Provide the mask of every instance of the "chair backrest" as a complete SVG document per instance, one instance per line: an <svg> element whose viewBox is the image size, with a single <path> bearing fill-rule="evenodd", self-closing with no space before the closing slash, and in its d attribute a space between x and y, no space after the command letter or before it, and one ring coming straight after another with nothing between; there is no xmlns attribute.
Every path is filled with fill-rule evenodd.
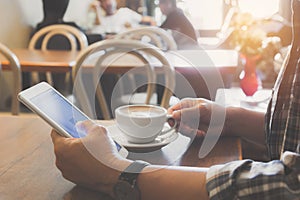
<svg viewBox="0 0 300 200"><path fill-rule="evenodd" d="M147 27L141 27L132 29L122 33L115 36L116 39L130 39L141 40L145 42L150 43L154 45L163 50L177 50L177 45L172 35L172 34L161 28L154 26L151 26Z"/></svg>
<svg viewBox="0 0 300 200"><path fill-rule="evenodd" d="M19 61L15 54L8 48L4 45L0 43L0 52L9 62L10 67L13 75L13 85L12 100L11 111L13 115L18 115L20 110L19 107L19 103L17 97L18 93L21 91L22 87L22 82L21 69ZM1 66L0 69L1 71Z"/></svg>
<svg viewBox="0 0 300 200"><path fill-rule="evenodd" d="M153 57L156 61L160 61L161 68L165 74L165 87L161 103L161 106L168 107L169 100L175 87L175 74L174 67L169 62L162 51L153 45L143 43L143 42L135 40L129 40L111 39L94 43L82 51L76 60L75 64L72 69L73 70L74 90L75 96L82 110L89 116L96 119L96 114L93 108L95 97L95 93L104 119L111 119L110 108L114 109L117 105L111 105L108 107L102 88L99 83L99 81L105 70L114 67L120 67L120 62L123 62L129 58L131 63L128 63L129 68L133 60L138 63L129 71L131 72L137 70L145 71L148 77L147 84L147 96L145 99L145 104L148 104L154 91L156 76L154 70ZM85 69L92 69L93 77L93 88L85 89L82 73ZM87 91L91 93L92 91L92 95L88 96ZM112 95L112 99L115 100L116 96ZM127 64L127 63L122 63L124 68ZM116 71L115 69L115 74L120 74ZM121 72L119 73L123 74L126 72Z"/></svg>
<svg viewBox="0 0 300 200"><path fill-rule="evenodd" d="M35 49L37 48L37 44L41 41L41 49L44 50L48 49L48 47L49 43L54 36L61 36L66 39L69 43L70 47L70 50L75 50L82 49L88 46L88 41L86 35L80 30L79 29L69 25L61 24L56 24L58 25L53 25L47 26L41 29L34 34L30 40L29 45L29 49Z"/></svg>

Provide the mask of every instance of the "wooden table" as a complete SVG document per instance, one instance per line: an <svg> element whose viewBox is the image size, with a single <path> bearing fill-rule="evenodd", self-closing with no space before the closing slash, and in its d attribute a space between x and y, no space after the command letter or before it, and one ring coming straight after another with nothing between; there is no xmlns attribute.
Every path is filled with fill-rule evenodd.
<svg viewBox="0 0 300 200"><path fill-rule="evenodd" d="M189 69L196 68L200 70L216 68L224 72L232 72L236 70L238 59L238 55L236 51L230 50L177 50L179 51L166 52L166 56L174 66L176 70L180 72L184 72ZM18 58L23 71L39 71L62 72L66 72L71 70L75 62L76 57L79 53L79 51L71 52L73 51L55 50L50 50L46 51L38 50L32 50L26 48L22 49L12 49L13 52ZM114 73L119 72L125 72L136 66L136 62L131 60L131 58L127 59L126 58L114 63L114 68L110 72ZM0 59L3 69L9 69L9 62L0 55Z"/></svg>
<svg viewBox="0 0 300 200"><path fill-rule="evenodd" d="M91 200L96 199L111 199L102 194L79 187L64 179L59 171L55 166L55 159L53 151L53 147L50 136L51 127L41 119L34 115L27 115L15 116L0 114L0 121L1 132L0 137L0 200L27 199L41 199L46 200L69 199L87 199ZM205 167L230 161L241 159L241 147L239 139L235 138L224 138L220 139L212 151L203 159L198 158L199 147L202 142L200 138L196 138L185 154L179 158L174 165L194 166ZM162 148L157 159L162 164L177 155L171 155L171 152L166 150L168 148Z"/></svg>
<svg viewBox="0 0 300 200"><path fill-rule="evenodd" d="M174 67L176 71L183 72L186 70L184 69L196 68L200 70L203 69L210 69L215 68L220 70L225 71L231 72L235 70L238 64L238 52L234 50L177 50L171 51L164 52L166 56L169 61ZM134 56L129 54L125 56L121 53L113 56L102 64L107 64L113 67L106 72L113 73L124 73L138 66L141 66L141 61ZM150 62L159 69L162 65L156 60L151 58ZM94 67L94 59L92 59L86 63L85 67L88 68Z"/></svg>
<svg viewBox="0 0 300 200"><path fill-rule="evenodd" d="M30 71L28 72L34 71L43 72L47 71L52 72L67 72L71 71L73 65L74 65L76 57L79 53L79 51L71 52L73 51L56 50L52 50L44 51L40 50L20 49L14 49L11 51L13 51L19 60L22 70L23 71ZM5 59L0 55L0 59L3 69L9 69L9 64L7 60Z"/></svg>
<svg viewBox="0 0 300 200"><path fill-rule="evenodd" d="M215 94L218 88L230 87L234 75L238 64L238 53L233 50L179 50L173 51L164 52L169 61L174 67L176 72L176 82L175 95L180 98L189 97L203 97L214 100ZM111 66L106 68L104 73L117 74L122 74L136 67L143 66L143 64L135 57L131 55L122 56L122 54L118 54L108 58L105 62L101 63L105 66ZM94 67L95 63L95 59L90 59L85 63L83 68L86 73L90 73ZM161 72L161 63L154 59L150 61L155 66L155 70L159 73Z"/></svg>
<svg viewBox="0 0 300 200"><path fill-rule="evenodd" d="M178 98L190 97L202 97L214 100L215 95L217 88L227 88L231 86L232 78L238 65L238 53L233 50L180 50L176 51L166 52L166 56L174 67L176 71L176 84L175 93ZM23 49L13 49L12 51L14 52L19 60L23 72L24 71L30 71L63 73L71 71L79 52L66 51L60 50L51 50L47 51ZM124 73L136 66L138 62L132 58L125 56L113 63L113 67L105 72L114 74ZM9 69L8 61L0 55L0 59L3 69ZM159 71L159 63L156 69ZM89 69L88 64L84 68Z"/></svg>
<svg viewBox="0 0 300 200"><path fill-rule="evenodd" d="M175 68L176 72L176 84L175 93L178 98L190 97L202 97L214 100L216 90L221 87L230 87L232 79L238 65L238 53L233 50L177 50L179 51L166 52L166 56ZM70 72L75 62L76 57L79 53L79 51L76 52L59 50L51 50L47 51L23 49L13 49L12 51L14 52L19 60L22 70L22 71L55 72L61 73ZM107 73L124 73L136 66L137 61L124 57L113 63L114 67L107 70ZM9 69L8 61L0 55L0 61L3 69ZM159 65L157 69L159 70Z"/></svg>

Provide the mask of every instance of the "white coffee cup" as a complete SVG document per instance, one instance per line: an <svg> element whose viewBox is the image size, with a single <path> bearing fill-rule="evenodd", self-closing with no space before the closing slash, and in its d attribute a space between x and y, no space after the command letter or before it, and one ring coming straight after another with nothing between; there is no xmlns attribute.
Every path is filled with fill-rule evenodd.
<svg viewBox="0 0 300 200"><path fill-rule="evenodd" d="M148 143L154 140L158 135L167 133L175 128L176 124L175 120L168 115L167 114L167 110L163 107L151 105L127 105L119 107L115 110L116 121L117 125L124 135L129 142L136 143ZM166 130L163 130L165 123L169 120L174 120L174 125Z"/></svg>

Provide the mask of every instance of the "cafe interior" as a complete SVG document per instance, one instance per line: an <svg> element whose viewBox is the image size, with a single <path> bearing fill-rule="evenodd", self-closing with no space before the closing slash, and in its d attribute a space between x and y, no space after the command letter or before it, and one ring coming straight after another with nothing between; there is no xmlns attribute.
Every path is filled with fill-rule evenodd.
<svg viewBox="0 0 300 200"><path fill-rule="evenodd" d="M98 193L79 186L63 178L56 167L50 135L52 127L37 114L18 100L18 93L42 82L46 82L92 119L107 127L114 127L115 109L122 105L147 104L160 106L167 109L185 98L205 98L226 107L233 106L260 112L266 112L274 84L292 43L291 0L177 0L177 5L193 29L196 39L189 36L178 26L163 28L168 17L162 9L163 0L116 0L115 9L124 12L122 18L106 14L101 2L96 0L32 0L22 1L0 0L1 27L0 36L0 122L1 126L0 157L0 199L98 199ZM119 135L120 130L112 129L113 135L130 153L131 159L143 159L151 163L206 167L254 156L244 153L243 149L251 145L237 137L219 139L208 152L198 153L204 138L193 138L193 143L178 132L148 144L132 144ZM58 107L52 109L59 112Z"/></svg>

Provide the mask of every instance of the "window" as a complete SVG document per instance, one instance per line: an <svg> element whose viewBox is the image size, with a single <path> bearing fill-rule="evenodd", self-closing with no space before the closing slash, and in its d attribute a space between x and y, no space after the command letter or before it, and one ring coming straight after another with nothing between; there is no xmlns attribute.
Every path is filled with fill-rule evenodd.
<svg viewBox="0 0 300 200"><path fill-rule="evenodd" d="M182 9L193 25L195 29L220 29L218 28L222 25L223 17L223 0L177 0L177 6ZM155 3L156 7L154 13L157 24L160 25L164 18L162 15L158 6L158 0L155 0ZM215 15L211 15L211 14L213 10L216 14Z"/></svg>
<svg viewBox="0 0 300 200"><path fill-rule="evenodd" d="M186 0L184 1L182 0L178 2L178 7L182 8L189 19L194 26L195 29L200 29L204 30L206 29L211 30L218 29L221 27L223 20L223 0Z"/></svg>
<svg viewBox="0 0 300 200"><path fill-rule="evenodd" d="M239 0L239 6L241 10L241 11L250 13L254 16L258 18L262 18L269 17L279 11L279 0L250 0L252 1L246 0Z"/></svg>
<svg viewBox="0 0 300 200"><path fill-rule="evenodd" d="M195 28L195 29L208 30L218 30L222 26L224 18L226 14L224 10L225 5L224 0L177 0L177 6L183 10L185 14L189 19ZM238 0L238 5L242 12L249 12L255 17L260 18L269 17L273 14L279 11L279 0ZM158 25L165 19L161 15L159 7L157 6L155 10L155 17ZM158 5L158 1L159 0L155 0L155 4Z"/></svg>

